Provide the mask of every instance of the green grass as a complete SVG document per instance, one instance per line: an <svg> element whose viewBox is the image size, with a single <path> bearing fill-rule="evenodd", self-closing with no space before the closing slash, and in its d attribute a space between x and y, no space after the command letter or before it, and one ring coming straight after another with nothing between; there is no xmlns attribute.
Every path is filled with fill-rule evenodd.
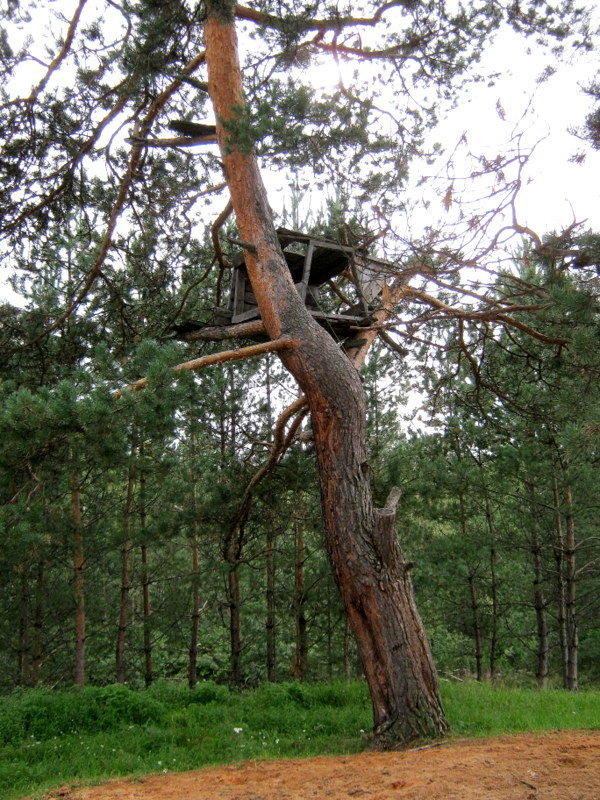
<svg viewBox="0 0 600 800"><path fill-rule="evenodd" d="M160 684L147 691L132 691L120 686L53 691L45 690L18 691L0 701L0 796L2 800L40 794L62 784L99 782L112 777L166 771L178 771L241 760L355 753L367 748L371 714L366 686L356 683L266 685L254 691L237 693L211 683L201 684L193 693L180 686ZM475 737L530 730L581 728L600 728L600 692L585 691L575 695L556 690L543 692L531 689L503 689L474 683L454 684L443 682L442 689L453 735Z"/></svg>

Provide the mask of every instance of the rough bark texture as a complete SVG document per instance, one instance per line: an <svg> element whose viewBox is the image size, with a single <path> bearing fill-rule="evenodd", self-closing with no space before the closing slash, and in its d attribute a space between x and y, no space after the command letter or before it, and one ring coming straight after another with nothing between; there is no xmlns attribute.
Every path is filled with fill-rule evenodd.
<svg viewBox="0 0 600 800"><path fill-rule="evenodd" d="M222 159L241 238L254 247L245 253L248 272L266 330L271 340L284 336L298 340L295 348L281 352L282 361L297 380L309 403L320 479L323 516L329 557L359 648L373 704L376 743L385 747L427 736L439 736L447 729L440 702L437 678L421 622L413 598L411 578L396 545L395 513L373 511L365 430L365 399L359 375L351 361L339 350L332 338L312 320L296 291L278 243L266 195L254 155L237 147L233 131L244 105L231 2L212 0L207 3L206 52L210 95L215 109Z"/></svg>

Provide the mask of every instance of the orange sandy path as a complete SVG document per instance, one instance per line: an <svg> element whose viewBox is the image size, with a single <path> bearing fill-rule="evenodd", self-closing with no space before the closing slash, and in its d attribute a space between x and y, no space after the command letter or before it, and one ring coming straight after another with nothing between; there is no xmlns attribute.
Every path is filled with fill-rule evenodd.
<svg viewBox="0 0 600 800"><path fill-rule="evenodd" d="M499 800L600 800L600 730L519 735L482 740L465 740L416 751L362 754L344 757L323 757L300 760L250 762L218 769L212 768L189 772L151 775L136 779L113 781L97 787L75 789L63 788L47 796L67 800L309 800L316 798L331 800Z"/></svg>

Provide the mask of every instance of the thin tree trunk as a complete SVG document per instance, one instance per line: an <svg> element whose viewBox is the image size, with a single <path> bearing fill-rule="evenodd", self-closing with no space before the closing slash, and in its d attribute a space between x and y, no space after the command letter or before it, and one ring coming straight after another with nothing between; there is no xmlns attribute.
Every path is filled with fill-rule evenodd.
<svg viewBox="0 0 600 800"><path fill-rule="evenodd" d="M565 520L566 534L564 555L566 572L566 602L565 606L566 614L567 654L567 689L571 691L577 691L579 687L578 676L578 627L576 615L576 548L572 490L569 482L569 471L567 466L566 473L565 500Z"/></svg>
<svg viewBox="0 0 600 800"><path fill-rule="evenodd" d="M121 549L121 582L119 612L116 648L116 679L118 683L125 683L126 677L125 647L129 618L129 607L131 583L130 568L130 556L132 548L131 538L132 539L137 461L137 444L133 434L129 462L126 502L124 514L124 524L123 539Z"/></svg>
<svg viewBox="0 0 600 800"><path fill-rule="evenodd" d="M352 663L350 651L352 638L351 631L347 616L344 621L343 652L344 673L346 682L352 680Z"/></svg>
<svg viewBox="0 0 600 800"><path fill-rule="evenodd" d="M239 564L235 560L230 566L228 572L228 599L230 615L230 649L231 657L230 680L236 686L241 685L242 681L241 658L242 644L241 637L241 623L240 612L241 602L239 572Z"/></svg>
<svg viewBox="0 0 600 800"><path fill-rule="evenodd" d="M39 684L41 671L43 645L42 632L43 634L44 590L44 581L45 565L43 557L40 557L38 561L35 594L34 625L34 634L32 656L31 687L35 687Z"/></svg>
<svg viewBox="0 0 600 800"><path fill-rule="evenodd" d="M304 568L305 554L304 543L303 520L294 522L294 541L295 549L294 572L294 612L295 646L293 664L293 675L296 680L301 681L306 677L308 665L308 648L307 625L305 610L305 591Z"/></svg>
<svg viewBox="0 0 600 800"><path fill-rule="evenodd" d="M537 640L536 665L536 680L540 688L547 688L548 680L548 668L549 650L547 612L547 605L543 585L543 567L542 548L538 526L536 504L537 504L535 487L530 486L531 500L531 543L530 548L533 560L534 575L533 590L533 601L536 618Z"/></svg>
<svg viewBox="0 0 600 800"><path fill-rule="evenodd" d="M483 681L483 656L482 637L480 621L479 607L475 582L475 568L467 563L467 581L469 592L472 625L475 648L476 677L479 682ZM463 541L467 541L467 525L464 495L461 491L459 494L459 504L460 524Z"/></svg>
<svg viewBox="0 0 600 800"><path fill-rule="evenodd" d="M192 609L188 667L188 685L190 689L194 689L197 683L197 668L199 633L199 627L201 611L199 561L199 516L198 493L198 475L195 467L197 455L196 450L197 439L195 419L191 413L189 422L190 428L191 463L190 474L192 511L191 536L190 546L192 563L191 578Z"/></svg>
<svg viewBox="0 0 600 800"><path fill-rule="evenodd" d="M475 645L476 675L477 681L483 682L483 657L482 636L480 622L479 606L475 581L475 572L473 568L468 565L467 583L468 581L470 604Z"/></svg>
<svg viewBox="0 0 600 800"><path fill-rule="evenodd" d="M566 595L564 568L565 542L562 520L560 498L557 476L553 467L552 476L553 499L555 520L556 540L554 551L556 567L557 601L557 620L559 640L561 655L561 667L563 688L567 689L569 681L568 650Z"/></svg>
<svg viewBox="0 0 600 800"><path fill-rule="evenodd" d="M19 625L19 634L17 652L17 685L26 687L29 683L30 644L29 635L30 594L29 575L30 563L26 561L19 566L20 584Z"/></svg>
<svg viewBox="0 0 600 800"><path fill-rule="evenodd" d="M273 524L273 518L267 523L266 542L266 620L265 624L266 632L266 658L267 680L271 682L276 682L276 617L275 594L275 559L274 554L275 534Z"/></svg>
<svg viewBox="0 0 600 800"><path fill-rule="evenodd" d="M188 687L193 690L197 682L197 664L199 633L200 610L199 573L199 553L198 540L195 529L191 541L192 571L191 575L192 591L192 604L191 627L188 668ZM194 527L196 523L194 520Z"/></svg>
<svg viewBox="0 0 600 800"><path fill-rule="evenodd" d="M144 469L141 468L139 478L140 528L142 541L140 547L142 595L143 624L144 660L144 675L146 688L150 686L153 680L151 625L150 582L148 564L148 555L146 539L147 516L146 503L146 478ZM140 455L143 460L143 444L140 444Z"/></svg>
<svg viewBox="0 0 600 800"><path fill-rule="evenodd" d="M266 662L267 680L271 682L276 681L276 665L277 661L276 644L276 619L275 586L275 545L276 535L274 525L274 514L271 510L267 522L265 556L266 584L266 618L265 622L266 634ZM272 432L274 428L271 388L271 357L269 353L265 360L266 421L268 432Z"/></svg>
<svg viewBox="0 0 600 800"><path fill-rule="evenodd" d="M498 642L499 612L497 574L497 562L496 539L489 499L486 491L485 502L485 509L487 525L490 538L490 567L491 589L492 611L490 640L489 667L490 680L494 682L496 675L496 666Z"/></svg>
<svg viewBox="0 0 600 800"><path fill-rule="evenodd" d="M85 666L86 624L84 585L84 554L83 531L81 511L81 496L80 477L77 470L72 474L71 487L71 516L73 535L73 561L74 583L75 617L75 685L84 686L86 681Z"/></svg>
<svg viewBox="0 0 600 800"><path fill-rule="evenodd" d="M426 736L440 736L447 728L440 700L438 681L422 623L416 608L409 568L396 542L395 509L373 510L366 443L365 398L358 370L332 339L311 318L297 292L279 246L269 206L254 153L236 143L233 124L228 131L226 123L239 117L245 107L234 26L233 0L208 0L205 28L209 89L215 112L221 155L241 238L252 246L245 252L247 269L265 327L272 340L284 335L298 341L296 349L282 352L282 361L297 380L309 403L320 482L327 548L334 575L355 634L373 704L375 741L379 747L392 746Z"/></svg>
<svg viewBox="0 0 600 800"><path fill-rule="evenodd" d="M81 490L79 474L76 470L71 479L71 523L73 527L73 564L75 607L75 686L85 686L85 629L86 625L85 610L84 573L85 561L83 549L83 527L81 517Z"/></svg>

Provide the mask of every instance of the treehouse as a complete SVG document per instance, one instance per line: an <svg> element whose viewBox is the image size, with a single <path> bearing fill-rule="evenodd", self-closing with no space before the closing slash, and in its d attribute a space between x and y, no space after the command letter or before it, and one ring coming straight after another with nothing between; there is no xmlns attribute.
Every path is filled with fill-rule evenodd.
<svg viewBox="0 0 600 800"><path fill-rule="evenodd" d="M380 292L384 279L385 267L392 267L386 262L359 254L354 248L315 236L279 228L277 234L295 286L311 315L333 335L339 339L354 335L357 328L371 323L370 306ZM252 289L244 260L244 251L234 256L229 302L227 308L215 308L215 323L222 326L251 321L260 318L257 302ZM341 290L334 278L348 279L348 289Z"/></svg>

